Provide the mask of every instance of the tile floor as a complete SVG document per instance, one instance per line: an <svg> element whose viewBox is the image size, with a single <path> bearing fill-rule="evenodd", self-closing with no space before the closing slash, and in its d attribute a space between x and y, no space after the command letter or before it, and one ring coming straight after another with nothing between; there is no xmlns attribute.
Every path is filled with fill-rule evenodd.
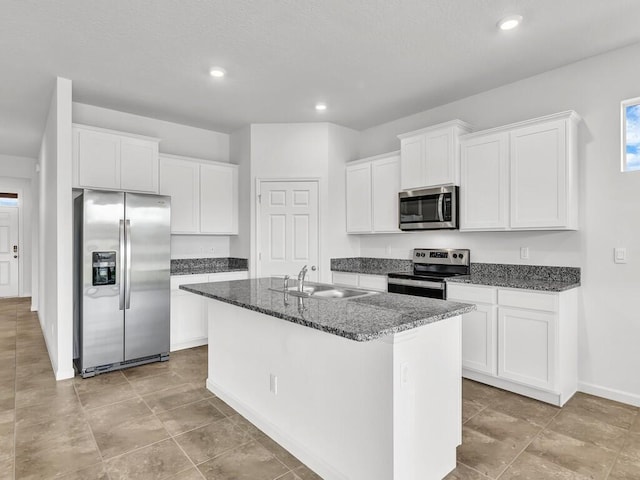
<svg viewBox="0 0 640 480"><path fill-rule="evenodd" d="M0 300L0 479L41 479L114 480L125 479L308 480L321 478L203 387L206 376L206 346L173 353L169 362L152 364L83 380L79 378L58 382L54 380L41 331L36 316L30 312L28 299ZM463 445L458 448L458 468L448 476L448 480L507 479L576 479L640 479L640 414L636 408L579 393L562 409L469 381L463 381Z"/></svg>

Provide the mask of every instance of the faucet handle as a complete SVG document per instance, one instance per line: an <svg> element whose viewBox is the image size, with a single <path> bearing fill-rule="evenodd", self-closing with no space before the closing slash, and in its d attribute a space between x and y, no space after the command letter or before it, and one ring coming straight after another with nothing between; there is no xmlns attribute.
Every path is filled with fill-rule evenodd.
<svg viewBox="0 0 640 480"><path fill-rule="evenodd" d="M285 275L283 280L284 282L284 289L287 290L288 288L289 281L290 277L289 275Z"/></svg>

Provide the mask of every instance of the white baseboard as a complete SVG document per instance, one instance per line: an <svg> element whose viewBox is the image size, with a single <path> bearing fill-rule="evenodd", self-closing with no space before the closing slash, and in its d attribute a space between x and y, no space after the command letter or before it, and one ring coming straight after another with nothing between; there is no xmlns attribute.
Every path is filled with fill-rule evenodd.
<svg viewBox="0 0 640 480"><path fill-rule="evenodd" d="M640 407L640 395L600 386L585 382L578 382L578 390L581 392L597 396L611 400L616 401L638 407Z"/></svg>
<svg viewBox="0 0 640 480"><path fill-rule="evenodd" d="M170 352L201 346L208 344L208 337L204 337L185 342L173 344L170 345Z"/></svg>
<svg viewBox="0 0 640 480"><path fill-rule="evenodd" d="M302 462L320 475L322 479L331 480L349 480L346 476L338 471L303 445L298 442L268 420L254 411L234 396L226 392L218 385L211 381L207 377L206 384L207 389L213 393L237 411Z"/></svg>

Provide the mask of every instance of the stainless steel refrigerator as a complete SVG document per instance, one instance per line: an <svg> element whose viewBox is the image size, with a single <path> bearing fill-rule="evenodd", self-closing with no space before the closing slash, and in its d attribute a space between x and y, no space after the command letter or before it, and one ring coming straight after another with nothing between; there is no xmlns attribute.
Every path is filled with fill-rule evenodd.
<svg viewBox="0 0 640 480"><path fill-rule="evenodd" d="M156 361L163 361L169 359L170 328L170 197L144 194L90 190L84 190L74 201L74 359L77 370L84 378L105 372Z"/></svg>

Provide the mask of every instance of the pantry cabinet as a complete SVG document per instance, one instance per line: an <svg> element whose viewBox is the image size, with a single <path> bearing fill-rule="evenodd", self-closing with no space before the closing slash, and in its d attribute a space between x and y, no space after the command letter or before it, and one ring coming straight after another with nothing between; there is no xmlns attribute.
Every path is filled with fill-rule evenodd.
<svg viewBox="0 0 640 480"><path fill-rule="evenodd" d="M447 299L476 304L478 310L462 315L463 377L468 378L560 406L564 404L577 390L577 289L560 292L544 292L449 283Z"/></svg>
<svg viewBox="0 0 640 480"><path fill-rule="evenodd" d="M460 231L516 230L578 230L578 188L577 125L581 119L573 110L463 136L461 140Z"/></svg>
<svg viewBox="0 0 640 480"><path fill-rule="evenodd" d="M178 156L164 154L160 155L160 193L171 196L172 200L171 234L237 234L238 228L238 169L236 165L213 162Z"/></svg>
<svg viewBox="0 0 640 480"><path fill-rule="evenodd" d="M455 120L407 133L398 136L401 142L401 175L400 186L402 190L414 189L446 184L452 184L459 185L460 180L459 165L459 136L472 131L471 126L459 120Z"/></svg>
<svg viewBox="0 0 640 480"><path fill-rule="evenodd" d="M159 139L120 132L82 125L74 124L72 129L73 139L73 188L89 188L158 193L158 149Z"/></svg>
<svg viewBox="0 0 640 480"><path fill-rule="evenodd" d="M179 289L179 285L247 279L249 274L245 271L238 272L225 272L208 274L180 275L171 276L170 350L173 351L208 344L207 304L207 300L203 297Z"/></svg>
<svg viewBox="0 0 640 480"><path fill-rule="evenodd" d="M386 233L399 232L398 223L398 193L400 189L400 159L399 152L392 153L376 156L350 163L346 168L346 209L347 233Z"/></svg>

